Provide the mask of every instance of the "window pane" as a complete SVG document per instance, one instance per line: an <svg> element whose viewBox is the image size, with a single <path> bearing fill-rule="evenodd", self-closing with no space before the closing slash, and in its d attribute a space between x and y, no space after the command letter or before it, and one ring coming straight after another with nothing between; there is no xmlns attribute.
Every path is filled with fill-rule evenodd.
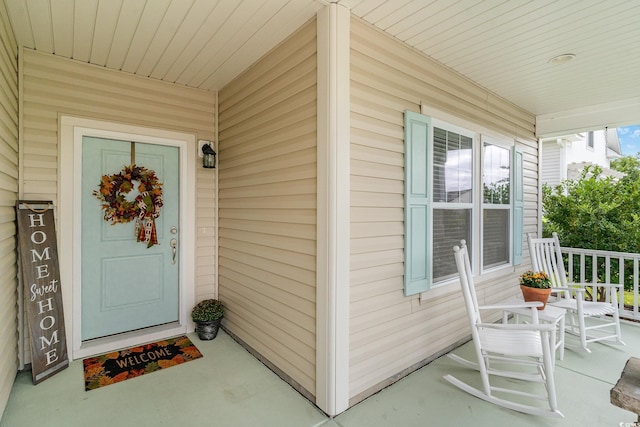
<svg viewBox="0 0 640 427"><path fill-rule="evenodd" d="M433 277L435 283L458 275L453 254L453 247L460 244L461 239L466 240L471 256L471 209L433 209Z"/></svg>
<svg viewBox="0 0 640 427"><path fill-rule="evenodd" d="M445 178L444 167L446 160L446 131L438 128L434 128L433 164L433 200L436 202L442 202L446 201L445 194Z"/></svg>
<svg viewBox="0 0 640 427"><path fill-rule="evenodd" d="M494 145L487 144L484 146L483 161L483 182L484 204L510 204L510 150Z"/></svg>
<svg viewBox="0 0 640 427"><path fill-rule="evenodd" d="M433 181L433 202L472 203L472 138L439 128L434 128Z"/></svg>
<svg viewBox="0 0 640 427"><path fill-rule="evenodd" d="M483 217L483 268L487 268L509 262L509 237L510 223L509 218L510 210L506 209L485 209Z"/></svg>

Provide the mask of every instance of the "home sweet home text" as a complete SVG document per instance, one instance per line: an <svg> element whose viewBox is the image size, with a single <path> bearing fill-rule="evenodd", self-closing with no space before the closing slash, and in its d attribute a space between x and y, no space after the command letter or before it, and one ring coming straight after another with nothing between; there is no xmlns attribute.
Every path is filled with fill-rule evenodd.
<svg viewBox="0 0 640 427"><path fill-rule="evenodd" d="M34 384L41 382L68 366L67 350L63 311L62 298L54 218L51 202L33 201L18 201L17 208L18 235L20 260L30 338L32 378Z"/></svg>

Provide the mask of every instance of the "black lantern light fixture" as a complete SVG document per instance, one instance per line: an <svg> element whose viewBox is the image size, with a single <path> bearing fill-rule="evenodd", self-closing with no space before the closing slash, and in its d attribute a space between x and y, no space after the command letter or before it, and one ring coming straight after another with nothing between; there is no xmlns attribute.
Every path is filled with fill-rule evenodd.
<svg viewBox="0 0 640 427"><path fill-rule="evenodd" d="M216 153L211 146L210 143L206 143L202 145L203 161L203 168L216 168Z"/></svg>

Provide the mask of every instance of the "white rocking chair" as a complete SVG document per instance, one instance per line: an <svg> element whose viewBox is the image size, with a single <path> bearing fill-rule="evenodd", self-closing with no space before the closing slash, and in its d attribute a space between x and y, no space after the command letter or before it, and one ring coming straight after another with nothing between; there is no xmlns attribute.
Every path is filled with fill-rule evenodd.
<svg viewBox="0 0 640 427"><path fill-rule="evenodd" d="M449 357L465 366L480 371L483 389L476 388L450 375L446 375L444 379L466 392L485 401L513 410L529 414L560 418L564 416L557 408L552 360L549 337L553 324L538 324L537 307L543 304L539 302L503 305L479 306L477 302L470 262L464 239L460 247L455 246L454 253L471 329L472 338L478 363L473 362L450 353ZM483 323L480 314L481 310L487 309L496 310L514 308L530 307L532 324L513 324ZM491 384L495 377L508 378L503 382L511 387L521 385L520 389L499 387ZM535 405L530 404L533 399L547 403ZM532 388L541 388L541 392L531 393Z"/></svg>
<svg viewBox="0 0 640 427"><path fill-rule="evenodd" d="M614 344L626 344L622 341L618 307L618 290L623 291L623 284L617 284L597 283L595 288L593 283L568 284L559 241L555 232L552 238L535 238L528 232L528 238L530 253L534 270L547 272L552 281L552 293L559 297L554 300L549 300L548 304L562 308L567 310L566 332L579 337L581 346L587 353L592 351L586 346L592 342L604 341ZM593 298L597 299L597 288L603 288L606 292L606 302L584 300L587 287L592 289ZM586 319L591 319L588 325Z"/></svg>

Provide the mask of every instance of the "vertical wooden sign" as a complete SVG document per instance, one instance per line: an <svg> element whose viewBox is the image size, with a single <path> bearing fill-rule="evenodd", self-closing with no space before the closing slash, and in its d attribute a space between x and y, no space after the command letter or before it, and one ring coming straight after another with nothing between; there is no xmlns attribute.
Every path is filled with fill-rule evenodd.
<svg viewBox="0 0 640 427"><path fill-rule="evenodd" d="M68 366L68 362L59 267L56 236L52 202L42 201L17 201L18 239L21 271L26 297L26 311L29 326L33 384L37 384L55 374Z"/></svg>

